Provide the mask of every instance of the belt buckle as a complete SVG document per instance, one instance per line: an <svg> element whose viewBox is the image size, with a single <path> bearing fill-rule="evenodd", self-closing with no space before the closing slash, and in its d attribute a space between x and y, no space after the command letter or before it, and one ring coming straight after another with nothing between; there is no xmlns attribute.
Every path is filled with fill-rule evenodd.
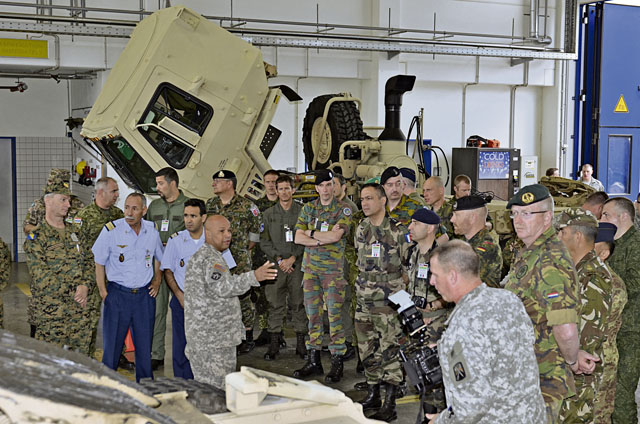
<svg viewBox="0 0 640 424"><path fill-rule="evenodd" d="M136 294L137 294L139 289L135 288L136 289L131 289L131 293Z"/></svg>

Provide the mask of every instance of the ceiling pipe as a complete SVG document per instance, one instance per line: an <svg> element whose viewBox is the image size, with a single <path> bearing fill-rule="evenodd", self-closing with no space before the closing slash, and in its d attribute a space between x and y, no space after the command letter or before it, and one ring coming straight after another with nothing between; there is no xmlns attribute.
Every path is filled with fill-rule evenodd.
<svg viewBox="0 0 640 424"><path fill-rule="evenodd" d="M464 84L462 90L462 113L461 136L462 138L461 143L461 147L466 147L466 136L465 138L466 130L466 101L467 89L469 86L478 85L479 83L480 56L476 56L475 67L475 78L474 82Z"/></svg>
<svg viewBox="0 0 640 424"><path fill-rule="evenodd" d="M520 87L527 87L529 80L529 67L530 61L524 62L523 77L523 83L521 84L511 86L510 95L510 108L509 131L509 148L514 148L515 124L515 116L516 94L516 90Z"/></svg>

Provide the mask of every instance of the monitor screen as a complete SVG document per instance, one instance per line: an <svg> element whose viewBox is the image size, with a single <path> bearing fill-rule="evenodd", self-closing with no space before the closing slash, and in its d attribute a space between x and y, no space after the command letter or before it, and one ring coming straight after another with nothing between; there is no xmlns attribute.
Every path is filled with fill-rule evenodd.
<svg viewBox="0 0 640 424"><path fill-rule="evenodd" d="M479 150L479 162L478 179L509 179L510 161L510 151L485 151Z"/></svg>

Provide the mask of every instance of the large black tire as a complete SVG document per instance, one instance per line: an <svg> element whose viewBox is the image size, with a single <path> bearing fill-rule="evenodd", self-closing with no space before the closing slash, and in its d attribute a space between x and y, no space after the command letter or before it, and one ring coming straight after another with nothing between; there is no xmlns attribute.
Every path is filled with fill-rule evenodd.
<svg viewBox="0 0 640 424"><path fill-rule="evenodd" d="M339 148L345 141L354 140L363 140L371 138L363 130L363 125L355 102L349 101L341 101L333 103L329 110L326 123L330 130L325 132L318 150L315 154L318 158L316 165L313 167L314 154L313 145L313 139L319 137L322 133L320 126L326 104L331 98L339 96L338 94L329 94L314 98L307 108L303 125L303 147L306 163L309 170L326 169L334 162L339 160Z"/></svg>

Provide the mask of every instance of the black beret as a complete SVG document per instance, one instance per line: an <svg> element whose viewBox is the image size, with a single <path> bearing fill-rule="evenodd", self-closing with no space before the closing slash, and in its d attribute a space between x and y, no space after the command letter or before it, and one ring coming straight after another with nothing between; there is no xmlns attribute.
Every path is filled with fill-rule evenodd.
<svg viewBox="0 0 640 424"><path fill-rule="evenodd" d="M600 222L598 225L598 230L597 235L595 241L596 243L601 242L614 242L614 237L617 231L617 226L611 223Z"/></svg>
<svg viewBox="0 0 640 424"><path fill-rule="evenodd" d="M333 172L327 169L323 169L315 172L315 180L314 184L317 185L321 184L327 181L332 181L334 177L334 176Z"/></svg>
<svg viewBox="0 0 640 424"><path fill-rule="evenodd" d="M524 187L517 192L509 201L507 205L506 209L511 209L512 206L527 206L541 201L550 197L550 194L548 190L545 186L538 184L532 184Z"/></svg>
<svg viewBox="0 0 640 424"><path fill-rule="evenodd" d="M485 201L482 197L475 195L470 195L458 199L454 202L453 207L453 211L470 210L477 209L482 207L486 205Z"/></svg>
<svg viewBox="0 0 640 424"><path fill-rule="evenodd" d="M415 171L409 168L400 168L400 172L404 178L406 178L412 181L412 182L416 182L416 176Z"/></svg>
<svg viewBox="0 0 640 424"><path fill-rule="evenodd" d="M212 179L229 179L236 178L236 177L235 173L229 170L221 170L213 174Z"/></svg>
<svg viewBox="0 0 640 424"><path fill-rule="evenodd" d="M391 167L386 168L384 172L381 174L380 185L384 185L388 179L402 175L400 171L397 167L393 166L389 166Z"/></svg>
<svg viewBox="0 0 640 424"><path fill-rule="evenodd" d="M439 225L441 221L440 217L436 213L429 209L425 208L418 209L411 215L411 219L427 224L434 225Z"/></svg>

